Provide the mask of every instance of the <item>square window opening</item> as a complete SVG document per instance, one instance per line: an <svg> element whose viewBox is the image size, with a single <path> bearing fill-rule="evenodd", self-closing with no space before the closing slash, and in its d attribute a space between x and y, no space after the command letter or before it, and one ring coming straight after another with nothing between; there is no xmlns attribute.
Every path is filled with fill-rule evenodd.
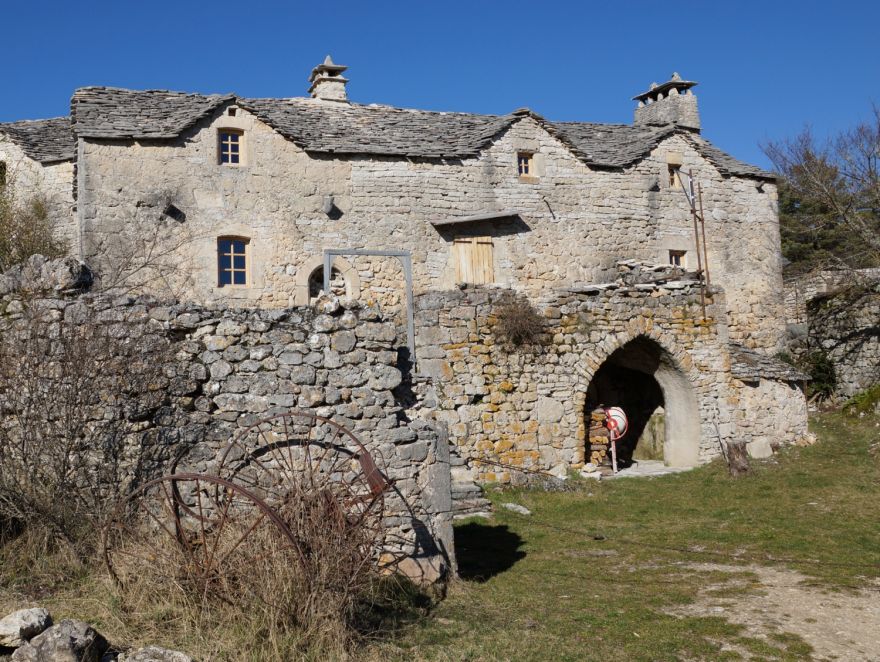
<svg viewBox="0 0 880 662"><path fill-rule="evenodd" d="M475 285L490 284L494 282L494 268L493 241L491 237L482 237L460 236L453 239L453 255L455 266L456 282Z"/></svg>
<svg viewBox="0 0 880 662"><path fill-rule="evenodd" d="M682 250L669 250L669 264L681 268L685 268L686 264L685 255L686 257L686 251Z"/></svg>
<svg viewBox="0 0 880 662"><path fill-rule="evenodd" d="M535 177L534 162L534 154L527 152L518 152L517 157L517 161L518 173L520 177Z"/></svg>

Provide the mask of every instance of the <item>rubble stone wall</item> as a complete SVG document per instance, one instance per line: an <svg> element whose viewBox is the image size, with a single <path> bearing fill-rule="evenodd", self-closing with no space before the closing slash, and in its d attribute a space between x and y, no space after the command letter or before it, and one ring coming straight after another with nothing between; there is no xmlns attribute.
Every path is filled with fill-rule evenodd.
<svg viewBox="0 0 880 662"><path fill-rule="evenodd" d="M707 461L721 453L722 443L746 442L753 455L762 455L770 443L788 443L806 433L806 410L803 393L796 385L759 378L746 382L732 377L724 294L714 290L707 299L707 322L703 321L698 287L694 282L607 288L595 287L549 294L536 305L546 322L542 342L536 347L515 349L500 343L495 332L500 306L509 294L499 289L477 288L425 294L417 298L417 347L418 371L433 378L439 389L437 418L447 424L454 453L469 460L477 480L509 482L519 469L550 472L562 476L585 463L585 408L590 381L598 369L616 350L636 340L657 351L641 368L655 376L665 396L667 463L687 466ZM767 409L774 421L772 430L762 429L756 418Z"/></svg>
<svg viewBox="0 0 880 662"><path fill-rule="evenodd" d="M7 167L7 184L17 199L23 201L35 196L45 197L50 217L56 224L59 237L65 240L72 251L77 250L76 220L73 209L73 177L74 167L72 162L66 161L43 165L27 156L21 148L4 135L0 133L0 161L5 162Z"/></svg>
<svg viewBox="0 0 880 662"><path fill-rule="evenodd" d="M327 417L351 430L374 456L394 484L384 497L391 550L436 569L445 554L453 563L449 456L443 428L424 416L417 396L407 395L398 364L395 324L383 320L376 309L361 309L355 302L343 308L333 299L324 302L322 313L308 307L266 310L185 304L163 305L145 296L113 298L90 294L74 296L58 291L22 301L16 289L47 274L37 267L17 276L11 287L0 276L0 320L7 330L24 322L24 309L35 306L47 312L51 320L75 323L86 316L125 329L124 334L146 334L169 344L168 361L164 367L164 404L138 425L140 436L169 446L156 456L169 460L187 450L177 467L184 471L209 471L218 454L238 431L262 418L297 408ZM63 275L55 280L59 290L72 284Z"/></svg>
<svg viewBox="0 0 880 662"><path fill-rule="evenodd" d="M619 258L633 258L667 262L669 250L687 250L687 268L696 268L693 224L682 189L670 185L666 159L671 152L703 185L712 280L726 289L731 338L749 346L775 350L783 334L779 241L775 185L745 178L725 177L693 148L687 136L672 135L636 164L617 171L591 169L532 118L525 117L497 136L478 158L443 160L308 154L241 108L231 118L222 109L175 141L125 143L82 139L78 208L86 242L86 260L95 261L133 232L151 232L169 201L185 213L187 219L167 232L191 237L175 262L190 271L182 293L200 302L222 301L282 308L296 302L297 290L325 248L402 249L412 251L416 292L449 289L457 284L451 243L458 234L493 237L494 284L536 294L549 288L601 281ZM250 239L251 263L250 286L236 289L216 287L216 238L228 234ZM357 259L361 290L390 310L399 307L403 283L393 259L380 268ZM245 130L244 166L220 166L217 161L217 129L229 126ZM511 210L519 215L508 219L437 227L430 222L495 210ZM516 163L517 151L534 152L535 177L519 178ZM328 195L333 197L333 210L325 212Z"/></svg>
<svg viewBox="0 0 880 662"><path fill-rule="evenodd" d="M796 357L803 356L815 351L825 352L834 365L837 378L836 394L849 397L880 383L880 269L864 269L856 272L824 271L804 277L788 279L786 283L786 315L789 323L790 335L788 350Z"/></svg>

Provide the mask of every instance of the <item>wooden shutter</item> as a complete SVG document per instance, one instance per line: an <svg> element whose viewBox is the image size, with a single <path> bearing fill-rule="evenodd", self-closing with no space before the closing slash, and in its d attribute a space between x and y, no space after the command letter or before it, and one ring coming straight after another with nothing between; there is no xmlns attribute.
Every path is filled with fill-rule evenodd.
<svg viewBox="0 0 880 662"><path fill-rule="evenodd" d="M456 270L456 282L472 284L488 284L494 282L493 254L493 246L491 237L456 237L453 244L453 253Z"/></svg>

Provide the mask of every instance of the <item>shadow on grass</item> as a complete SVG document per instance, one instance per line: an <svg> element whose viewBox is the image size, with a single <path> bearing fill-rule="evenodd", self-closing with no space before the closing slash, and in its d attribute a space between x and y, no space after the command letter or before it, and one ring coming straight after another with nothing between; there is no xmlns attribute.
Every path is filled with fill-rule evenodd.
<svg viewBox="0 0 880 662"><path fill-rule="evenodd" d="M513 532L505 525L492 525L475 522L455 526L455 544L459 575L465 581L484 582L492 577L509 569L518 561L525 557L526 553L520 549L524 541L519 535Z"/></svg>

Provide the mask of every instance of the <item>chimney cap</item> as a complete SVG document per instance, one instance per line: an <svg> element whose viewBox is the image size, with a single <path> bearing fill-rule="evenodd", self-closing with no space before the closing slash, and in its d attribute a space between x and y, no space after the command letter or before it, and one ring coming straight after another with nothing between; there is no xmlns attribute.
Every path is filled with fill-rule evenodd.
<svg viewBox="0 0 880 662"><path fill-rule="evenodd" d="M677 72L673 72L669 80L661 84L652 83L649 90L633 97L633 100L644 102L649 99L655 100L661 95L672 89L681 90L687 90L699 84L694 81L683 80Z"/></svg>
<svg viewBox="0 0 880 662"><path fill-rule="evenodd" d="M327 76L335 78L341 78L340 74L349 68L344 65L338 65L333 62L331 56L328 54L322 63L313 68L309 78L309 82L314 82L319 76Z"/></svg>

